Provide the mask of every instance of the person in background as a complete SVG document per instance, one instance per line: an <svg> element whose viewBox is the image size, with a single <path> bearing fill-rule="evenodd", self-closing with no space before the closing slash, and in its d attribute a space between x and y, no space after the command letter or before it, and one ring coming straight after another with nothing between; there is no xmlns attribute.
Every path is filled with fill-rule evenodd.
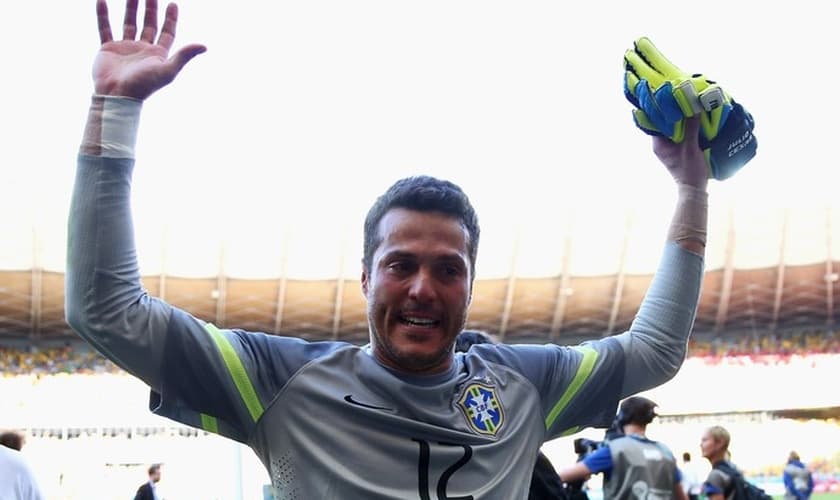
<svg viewBox="0 0 840 500"><path fill-rule="evenodd" d="M603 493L605 499L629 500L654 498L658 499L675 498L679 500L687 500L681 484L682 476L672 452L663 444L646 438L646 427L657 415L655 411L656 403L644 397L634 396L622 401L616 420L624 434L604 442L602 446L573 465L561 470L559 474L561 479L566 482L585 480L593 473L604 473Z"/></svg>
<svg viewBox="0 0 840 500"><path fill-rule="evenodd" d="M161 464L152 464L148 470L148 481L140 486L137 491L134 500L162 500L157 491L157 484L161 478Z"/></svg>
<svg viewBox="0 0 840 500"><path fill-rule="evenodd" d="M682 462L683 462L681 470L682 474L682 486L688 500L698 500L702 489L702 483L700 479L700 475L695 464L691 462L691 456L689 452L684 452L682 455Z"/></svg>
<svg viewBox="0 0 840 500"><path fill-rule="evenodd" d="M0 446L0 500L45 500L32 469L19 451L6 446Z"/></svg>
<svg viewBox="0 0 840 500"><path fill-rule="evenodd" d="M785 500L806 500L810 498L814 488L813 477L810 471L801 461L797 452L791 451L789 455L787 463L783 471L783 480L785 487Z"/></svg>
<svg viewBox="0 0 840 500"><path fill-rule="evenodd" d="M10 448L17 451L21 451L25 442L25 436L22 432L11 430L13 431L6 431L0 434L0 445Z"/></svg>
<svg viewBox="0 0 840 500"><path fill-rule="evenodd" d="M733 486L734 476L729 472L738 470L730 461L730 454L728 449L731 437L728 431L721 426L713 426L705 430L701 438L701 450L703 457L708 460L712 468L702 487L703 494L710 500L733 500L735 492Z"/></svg>

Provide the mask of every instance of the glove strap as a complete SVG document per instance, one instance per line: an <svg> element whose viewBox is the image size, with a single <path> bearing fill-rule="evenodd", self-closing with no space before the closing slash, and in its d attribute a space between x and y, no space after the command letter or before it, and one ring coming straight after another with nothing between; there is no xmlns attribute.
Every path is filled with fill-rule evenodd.
<svg viewBox="0 0 840 500"><path fill-rule="evenodd" d="M674 96L685 116L691 117L704 111L693 83L691 80L685 80L677 84L674 90Z"/></svg>
<svg viewBox="0 0 840 500"><path fill-rule="evenodd" d="M674 89L674 96L681 109L686 117L694 116L702 112L709 112L723 105L726 101L726 96L721 88L717 84L710 85L698 93L693 79L689 79L678 83Z"/></svg>
<svg viewBox="0 0 840 500"><path fill-rule="evenodd" d="M706 112L710 112L724 104L726 98L722 89L717 86L712 86L701 92L698 97L701 105Z"/></svg>

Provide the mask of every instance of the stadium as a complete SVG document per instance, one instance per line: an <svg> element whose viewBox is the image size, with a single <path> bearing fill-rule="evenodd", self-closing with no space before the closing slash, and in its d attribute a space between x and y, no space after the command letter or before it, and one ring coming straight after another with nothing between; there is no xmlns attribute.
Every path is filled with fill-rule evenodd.
<svg viewBox="0 0 840 500"><path fill-rule="evenodd" d="M675 379L647 395L659 403L662 416L650 433L677 450L696 452L702 429L720 422L733 432L732 452L740 465L778 494L781 468L786 452L796 449L819 472L818 491L837 491L840 431L837 419L840 406L831 382L838 379L840 336L835 330L834 294L840 292L830 252L822 262L788 266L783 249L791 232L802 229L780 224L774 241L759 241L752 244L779 249L780 260L772 267L745 270L734 265L738 230L728 230L731 240L717 243L725 248L723 265L707 269L688 359ZM147 463L164 462L170 480L164 484L175 498L258 498L267 479L251 452L223 439L152 415L145 406L149 396L144 385L100 357L76 337L63 320L63 273L34 269L0 271L0 334L2 338L3 426L25 430L28 451L43 468L54 498L114 498L142 480ZM510 343L574 343L627 330L653 275L625 272L620 251L615 273L582 275L565 272L544 279L514 274L499 279L478 279L468 327L487 331ZM219 274L211 278L187 278L158 274L143 277L147 290L198 316L212 319L219 325L304 337L311 340L334 339L360 344L368 340L358 279L243 279ZM556 465L573 462L572 436L547 443L544 450ZM528 250L522 241L514 241L510 269L517 269L517 258ZM571 269L574 232L563 243L568 253L561 261ZM603 431L589 430L579 434L600 440ZM213 458L196 467L195 454ZM820 239L829 242L833 235L825 231ZM625 250L635 234L627 232ZM196 491L195 484L205 485L206 491ZM791 213L790 219L807 220Z"/></svg>
<svg viewBox="0 0 840 500"><path fill-rule="evenodd" d="M834 139L826 126L802 127L802 117L784 113L756 67L775 67L783 54L822 66L837 43L832 17L815 6L793 10L756 2L708 4L751 28L753 65L726 55L743 42L730 32L700 42L686 35L680 6L653 14L626 5L609 7L619 22L594 38L590 27L605 25L603 4L531 5L516 9L470 2L397 7L376 2L312 2L294 7L254 2L232 13L214 3L183 0L182 41L205 41L211 49L144 107L132 197L138 260L147 292L218 326L316 340L368 343L365 303L360 288L361 224L372 200L395 179L420 172L454 180L468 192L481 218L482 240L467 327L492 333L505 343L574 345L628 330L653 278L673 205L673 183L650 152L650 140L634 127L620 87L620 56L642 27L676 55L720 77L756 116L760 155L732 179L710 184L709 232L702 292L686 361L674 379L646 393L660 408L647 434L704 466L698 445L704 429L720 423L732 432L732 460L775 498L783 495L782 470L789 452L795 449L815 473L815 500L840 499L840 397L834 385L840 378L840 229L836 174L826 166ZM64 310L68 206L79 143L90 96L90 59L98 48L91 8L57 1L44 28L63 37L59 59L47 44L8 55L10 64L37 81L9 78L7 95L50 95L48 102L9 98L0 128L9 145L0 206L0 427L22 431L27 438L23 450L50 500L105 500L129 498L145 480L149 464L163 463L162 496L167 500L270 500L268 475L250 448L150 413L148 387L98 354L68 327ZM587 429L546 443L542 448L556 468L575 462L574 438L603 439L603 429ZM839 114L840 103L802 92L796 108L821 113L811 124ZM777 26L803 26L798 42L779 48ZM44 17L34 3L18 2L9 16L26 20ZM54 86L55 76L34 58L65 63L65 85ZM599 476L589 481L591 499L600 498ZM753 23L759 8L768 23Z"/></svg>

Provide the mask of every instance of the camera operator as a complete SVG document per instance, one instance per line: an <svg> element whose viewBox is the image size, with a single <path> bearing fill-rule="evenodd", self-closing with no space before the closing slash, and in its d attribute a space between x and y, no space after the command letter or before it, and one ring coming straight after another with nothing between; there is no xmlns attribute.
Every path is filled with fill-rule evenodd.
<svg viewBox="0 0 840 500"><path fill-rule="evenodd" d="M588 479L592 474L604 472L603 498L609 500L639 499L654 500L669 499L688 500L680 484L681 475L672 452L662 444L648 439L645 435L647 425L657 416L655 412L656 404L647 398L635 396L626 399L621 405L615 422L624 435L606 441L598 448L573 465L560 471L559 475L564 482L569 483Z"/></svg>

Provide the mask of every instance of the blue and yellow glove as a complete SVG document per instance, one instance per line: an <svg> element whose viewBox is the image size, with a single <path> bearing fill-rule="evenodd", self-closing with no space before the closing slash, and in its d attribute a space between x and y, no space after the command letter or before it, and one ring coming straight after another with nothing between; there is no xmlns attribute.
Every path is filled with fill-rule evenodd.
<svg viewBox="0 0 840 500"><path fill-rule="evenodd" d="M624 57L625 65L624 90L626 98L635 106L633 117L637 126L647 134L664 136L677 143L683 142L685 133L685 119L699 114L701 121L699 142L710 168L710 177L720 180L730 177L755 156L757 144L753 134L754 122L751 115L737 103L714 82L699 74L690 75L668 61L649 39L642 37L634 42L634 49L626 52Z"/></svg>

